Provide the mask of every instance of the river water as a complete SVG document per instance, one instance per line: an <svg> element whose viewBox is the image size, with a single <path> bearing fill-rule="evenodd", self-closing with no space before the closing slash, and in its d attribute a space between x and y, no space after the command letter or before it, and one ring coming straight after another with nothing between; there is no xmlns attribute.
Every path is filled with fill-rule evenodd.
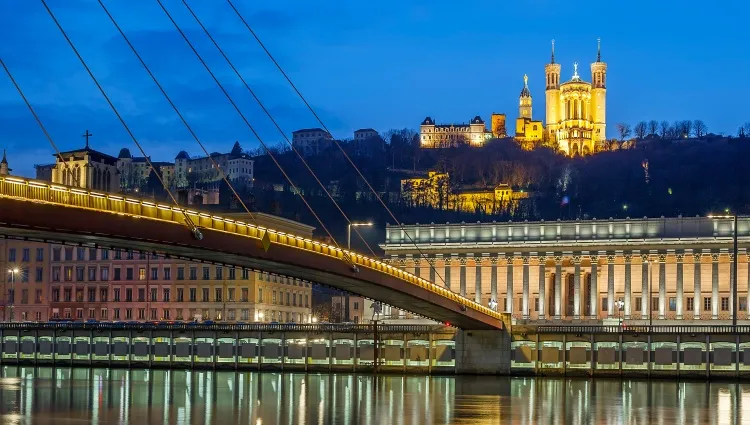
<svg viewBox="0 0 750 425"><path fill-rule="evenodd" d="M750 383L653 381L447 376L391 376L232 372L47 368L3 366L0 375L0 421L4 424L212 424L227 425L235 423L258 425L325 424L468 424L475 425L504 423L583 424L675 424L723 424L750 423Z"/></svg>

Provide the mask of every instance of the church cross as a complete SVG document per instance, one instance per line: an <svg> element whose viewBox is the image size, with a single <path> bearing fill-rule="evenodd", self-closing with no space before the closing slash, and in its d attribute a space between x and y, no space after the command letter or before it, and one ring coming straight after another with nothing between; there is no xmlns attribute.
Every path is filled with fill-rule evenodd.
<svg viewBox="0 0 750 425"><path fill-rule="evenodd" d="M89 138L94 135L88 132L90 131L86 130L84 134L81 136L85 138L85 146L88 150L89 146Z"/></svg>

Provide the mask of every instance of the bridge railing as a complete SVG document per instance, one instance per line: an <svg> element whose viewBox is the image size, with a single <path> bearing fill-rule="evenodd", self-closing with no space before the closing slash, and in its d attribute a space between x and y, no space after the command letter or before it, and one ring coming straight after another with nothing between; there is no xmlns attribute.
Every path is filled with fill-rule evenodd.
<svg viewBox="0 0 750 425"><path fill-rule="evenodd" d="M244 222L190 209L161 204L127 195L93 191L12 176L0 177L0 197L16 198L60 205L165 221L174 223L185 224L187 216L197 226L260 240L266 231L272 244L284 245L343 260L349 257L355 265L382 272L449 299L464 307L474 310L507 323L507 319L501 314L439 285L392 266L382 261L307 238Z"/></svg>
<svg viewBox="0 0 750 425"><path fill-rule="evenodd" d="M0 330L14 330L23 331L50 330L60 331L73 330L137 330L194 331L259 332L298 332L327 333L337 332L348 333L372 333L376 330L380 333L413 333L417 334L442 332L453 333L453 328L440 325L408 325L380 324L376 326L372 324L263 324L259 323L239 324L231 324L217 323L213 324L199 323L137 323L97 322L93 323L81 322L0 322Z"/></svg>
<svg viewBox="0 0 750 425"><path fill-rule="evenodd" d="M527 333L550 334L578 334L582 335L597 334L613 334L617 333L634 334L646 334L650 333L657 334L723 334L750 333L750 325L740 325L736 326L728 325L627 325L620 326L616 325L584 325L580 326L570 325L542 325L538 326L527 326L522 330L517 328L516 332Z"/></svg>

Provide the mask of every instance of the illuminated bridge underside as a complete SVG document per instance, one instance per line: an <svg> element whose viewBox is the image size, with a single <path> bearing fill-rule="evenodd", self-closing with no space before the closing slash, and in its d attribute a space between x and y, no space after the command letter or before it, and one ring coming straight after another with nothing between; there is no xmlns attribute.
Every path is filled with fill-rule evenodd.
<svg viewBox="0 0 750 425"><path fill-rule="evenodd" d="M219 226L215 217L190 216L200 227L204 236L202 240L195 240L185 225L156 215L151 217L132 213L133 209L143 210L151 205L156 212L156 206L143 201L122 202L124 212L114 212L94 207L71 206L71 197L90 196L83 191L58 194L49 190L15 183L16 188L0 180L0 234L11 237L80 244L98 245L104 247L140 250L204 261L271 272L320 283L367 297L437 320L449 323L463 329L502 329L501 315L425 281L415 281L414 277L370 259L356 257L360 272L353 272L350 265L341 259L342 253L331 248L321 248L317 242L313 251L313 241L304 241L279 233L271 233L271 247L267 252L262 248L257 227L254 234L238 234L236 226L223 223ZM68 199L58 202L40 201L37 189L47 191L50 198L63 195ZM26 191L30 196L8 196L11 191ZM180 213L165 208L157 213L172 216ZM206 225L205 221L212 222L211 228Z"/></svg>

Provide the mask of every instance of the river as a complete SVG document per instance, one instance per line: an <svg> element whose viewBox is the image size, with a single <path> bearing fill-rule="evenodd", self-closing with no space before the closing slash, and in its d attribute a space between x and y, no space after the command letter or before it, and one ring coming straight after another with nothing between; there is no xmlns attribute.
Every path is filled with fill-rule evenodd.
<svg viewBox="0 0 750 425"><path fill-rule="evenodd" d="M390 425L534 423L553 424L645 424L649 423L714 424L750 423L750 384L731 382L693 382L598 379L519 378L455 376L392 376L233 372L57 368L3 366L0 375L0 411L3 424L213 424L226 425L237 423L256 425L329 424L386 424Z"/></svg>

